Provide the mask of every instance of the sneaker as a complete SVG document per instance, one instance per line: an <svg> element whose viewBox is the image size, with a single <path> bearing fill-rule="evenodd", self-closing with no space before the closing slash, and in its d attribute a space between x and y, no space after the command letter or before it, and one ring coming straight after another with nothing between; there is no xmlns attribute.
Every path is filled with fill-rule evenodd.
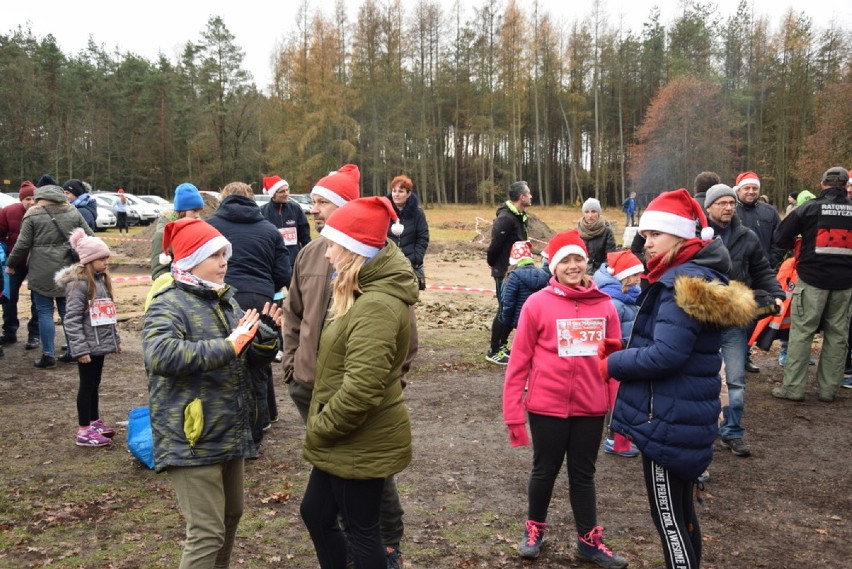
<svg viewBox="0 0 852 569"><path fill-rule="evenodd" d="M746 360L745 367L746 371L750 373L758 373L760 372L760 368L755 364L753 362L750 357Z"/></svg>
<svg viewBox="0 0 852 569"><path fill-rule="evenodd" d="M783 387L777 387L771 390L771 395L776 398L799 402L804 401L804 395L796 396L791 394Z"/></svg>
<svg viewBox="0 0 852 569"><path fill-rule="evenodd" d="M403 565L402 555L401 551L397 548L393 547L386 547L387 569L402 569Z"/></svg>
<svg viewBox="0 0 852 569"><path fill-rule="evenodd" d="M489 351L486 356L486 360L492 363L500 365L508 365L509 356L503 349L499 349L495 352Z"/></svg>
<svg viewBox="0 0 852 569"><path fill-rule="evenodd" d="M36 349L40 346L40 339L38 338L30 338L25 345L25 350L29 350Z"/></svg>
<svg viewBox="0 0 852 569"><path fill-rule="evenodd" d="M743 442L742 438L735 438L731 439L721 439L721 446L726 449L730 450L735 456L744 457L748 457L751 455L750 448Z"/></svg>
<svg viewBox="0 0 852 569"><path fill-rule="evenodd" d="M710 475L709 470L710 469L706 470L698 477L697 481L702 484L708 482L710 479Z"/></svg>
<svg viewBox="0 0 852 569"><path fill-rule="evenodd" d="M613 553L605 544L602 536L604 527L597 526L584 535L578 535L578 554L580 558L588 561L592 561L605 568L610 569L623 569L627 567L628 563L626 559Z"/></svg>
<svg viewBox="0 0 852 569"><path fill-rule="evenodd" d="M525 529L522 540L518 547L519 554L524 558L530 559L534 559L538 557L540 553L547 524L542 522L536 522L532 520L526 520Z"/></svg>
<svg viewBox="0 0 852 569"><path fill-rule="evenodd" d="M90 427L96 430L102 436L110 439L114 437L116 433L114 429L106 425L102 419L98 419L91 422Z"/></svg>
<svg viewBox="0 0 852 569"><path fill-rule="evenodd" d="M279 350L280 351L277 351L274 361L277 363L281 363L283 360L283 351Z"/></svg>
<svg viewBox="0 0 852 569"><path fill-rule="evenodd" d="M779 366L784 367L787 361L787 352L782 350L779 354L778 360Z"/></svg>
<svg viewBox="0 0 852 569"><path fill-rule="evenodd" d="M81 446L99 447L109 445L111 441L107 438L99 433L96 429L91 426L89 427L78 430L76 437L76 445Z"/></svg>
<svg viewBox="0 0 852 569"><path fill-rule="evenodd" d="M635 444L631 443L630 449L625 451L616 451L614 448L614 439L606 438L604 444L604 453L630 458L638 456L640 452Z"/></svg>
<svg viewBox="0 0 852 569"><path fill-rule="evenodd" d="M262 427L262 431L268 431L270 428L271 430L271 423L267 423Z"/></svg>
<svg viewBox="0 0 852 569"><path fill-rule="evenodd" d="M34 365L35 367L43 369L51 369L56 367L56 359L53 357L46 354L43 354L39 360L35 360Z"/></svg>
<svg viewBox="0 0 852 569"><path fill-rule="evenodd" d="M847 378L841 383L841 387L845 388L852 389L852 377L848 378Z"/></svg>

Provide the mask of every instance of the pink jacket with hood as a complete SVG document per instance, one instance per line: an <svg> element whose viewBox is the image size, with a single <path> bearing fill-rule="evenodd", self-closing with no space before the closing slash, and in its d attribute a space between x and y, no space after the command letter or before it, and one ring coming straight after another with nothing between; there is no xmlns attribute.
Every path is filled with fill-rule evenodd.
<svg viewBox="0 0 852 569"><path fill-rule="evenodd" d="M505 425L526 424L526 411L541 415L565 418L576 416L603 416L608 408L608 385L600 378L598 355L563 357L558 355L559 334L557 320L572 319L603 318L605 323L604 337L618 339L621 335L619 318L609 296L598 289L592 281L588 287L569 288L559 283L552 277L547 287L529 297L522 309L505 378L503 394L503 413Z"/></svg>

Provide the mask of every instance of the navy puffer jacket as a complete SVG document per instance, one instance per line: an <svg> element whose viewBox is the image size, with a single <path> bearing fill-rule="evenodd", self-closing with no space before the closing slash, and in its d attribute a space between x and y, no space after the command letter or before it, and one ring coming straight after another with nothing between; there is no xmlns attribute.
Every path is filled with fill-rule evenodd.
<svg viewBox="0 0 852 569"><path fill-rule="evenodd" d="M513 328L517 328L518 322L523 305L531 295L547 286L550 276L548 272L533 265L528 265L514 269L509 273L502 289L502 309L500 315L500 321Z"/></svg>
<svg viewBox="0 0 852 569"><path fill-rule="evenodd" d="M414 268L422 265L429 242L429 231L424 212L420 207L417 195L412 192L401 211L393 202L391 195L387 195L399 217L401 223L404 227L401 236L395 236L389 228L387 234L388 239L396 244L405 256L411 263Z"/></svg>

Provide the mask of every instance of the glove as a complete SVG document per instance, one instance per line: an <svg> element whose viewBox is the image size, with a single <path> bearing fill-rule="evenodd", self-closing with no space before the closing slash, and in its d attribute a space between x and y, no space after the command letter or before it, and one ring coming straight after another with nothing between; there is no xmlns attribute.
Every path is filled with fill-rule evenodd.
<svg viewBox="0 0 852 569"><path fill-rule="evenodd" d="M599 370L601 378L605 381L609 381L611 378L608 371L608 358L604 357L599 362Z"/></svg>
<svg viewBox="0 0 852 569"><path fill-rule="evenodd" d="M617 351L623 350L624 346L622 339L613 339L607 338L599 343L597 351L598 357L602 359Z"/></svg>
<svg viewBox="0 0 852 569"><path fill-rule="evenodd" d="M244 322L238 325L226 339L233 344L236 355L239 357L250 344L254 337L258 329L258 322L251 326Z"/></svg>
<svg viewBox="0 0 852 569"><path fill-rule="evenodd" d="M525 446L530 444L530 442L525 424L516 424L512 425L508 425L510 444L512 447Z"/></svg>
<svg viewBox="0 0 852 569"><path fill-rule="evenodd" d="M262 314L258 323L258 328L256 340L257 343L267 345L267 344L272 345L278 338L278 328L272 317L267 314Z"/></svg>

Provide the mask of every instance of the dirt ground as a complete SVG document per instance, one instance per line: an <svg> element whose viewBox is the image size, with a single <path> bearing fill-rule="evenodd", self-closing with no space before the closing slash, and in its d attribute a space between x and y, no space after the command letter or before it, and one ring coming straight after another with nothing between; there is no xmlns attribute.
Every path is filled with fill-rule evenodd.
<svg viewBox="0 0 852 569"><path fill-rule="evenodd" d="M526 511L526 487L532 448L511 449L500 415L503 369L483 360L495 302L491 293L462 291L494 287L479 247L464 243L430 249L425 266L430 283L452 289L424 291L418 310L421 346L405 392L413 426L414 461L398 478L406 526L403 548L406 569L588 567L574 557L575 538L564 472L560 476L550 510L545 550L535 563L524 562L515 553ZM126 452L124 428L120 428L111 449L77 448L73 443L77 373L75 364L61 364L54 370L37 370L31 365L36 353L24 351L22 342L8 347L0 365L0 406L3 416L0 446L0 567L137 568L176 566L184 530L168 479L144 468ZM699 515L704 536L704 568L852 568L852 502L849 491L852 469L852 390L843 390L834 404L818 403L812 377L805 403L777 401L768 392L781 381L776 351L755 357L762 373L749 375L745 424L753 456L741 459L718 447ZM246 465L246 506L232 567L317 567L310 541L297 512L310 466L299 455L304 430L276 367L276 384L281 420L268 431L261 458ZM664 567L659 540L649 516L639 460L600 454L598 462L598 515L610 545L629 559L631 568ZM107 359L101 391L102 415L110 422L126 419L129 409L146 404L147 392L138 332L147 283L130 280L127 274L144 273L144 268L130 267L114 272L125 352Z"/></svg>

